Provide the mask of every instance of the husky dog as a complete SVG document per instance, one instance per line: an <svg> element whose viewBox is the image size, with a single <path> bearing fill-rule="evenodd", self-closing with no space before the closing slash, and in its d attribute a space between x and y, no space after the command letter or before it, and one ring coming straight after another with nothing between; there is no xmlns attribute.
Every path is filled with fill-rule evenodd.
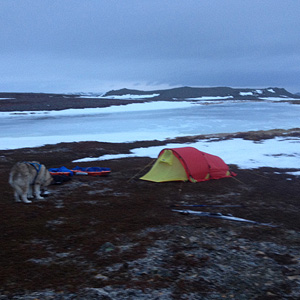
<svg viewBox="0 0 300 300"><path fill-rule="evenodd" d="M15 164L12 168L10 172L9 179L9 184L13 187L15 200L17 202L31 203L32 201L28 200L28 197L32 198L34 197L39 200L45 199L41 195L41 189L45 188L51 183L53 178L49 172L44 165L35 161L25 162L19 162Z"/></svg>

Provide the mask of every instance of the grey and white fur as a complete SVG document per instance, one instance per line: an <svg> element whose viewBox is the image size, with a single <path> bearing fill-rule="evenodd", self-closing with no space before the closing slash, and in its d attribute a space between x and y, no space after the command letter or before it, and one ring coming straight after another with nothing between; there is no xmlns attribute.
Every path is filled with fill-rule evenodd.
<svg viewBox="0 0 300 300"><path fill-rule="evenodd" d="M14 165L11 170L9 176L9 184L13 187L14 191L14 197L16 202L32 203L33 202L27 198L35 198L39 200L45 199L41 195L41 191L49 185L50 185L53 179L51 175L45 166L36 161L32 161L28 162L19 162Z"/></svg>

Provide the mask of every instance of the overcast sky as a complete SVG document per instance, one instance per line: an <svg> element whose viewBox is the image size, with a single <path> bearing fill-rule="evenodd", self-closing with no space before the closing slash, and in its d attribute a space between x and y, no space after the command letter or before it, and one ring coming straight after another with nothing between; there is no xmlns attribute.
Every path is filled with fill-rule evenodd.
<svg viewBox="0 0 300 300"><path fill-rule="evenodd" d="M291 92L300 92L300 0L125 0L0 0L0 91L33 92L103 92L124 87L147 90L180 86L278 87L282 87Z"/></svg>

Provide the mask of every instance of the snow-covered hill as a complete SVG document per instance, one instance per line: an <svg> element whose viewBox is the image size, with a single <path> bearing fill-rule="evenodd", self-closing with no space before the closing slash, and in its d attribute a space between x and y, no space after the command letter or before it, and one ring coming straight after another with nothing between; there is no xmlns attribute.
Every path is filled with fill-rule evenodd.
<svg viewBox="0 0 300 300"><path fill-rule="evenodd" d="M210 100L219 99L229 99L252 100L261 99L263 100L267 98L285 99L289 98L294 99L300 99L300 96L289 92L282 88L273 87L260 89L244 88L216 87L203 88L193 87L182 87L170 89L147 91L127 89L113 90L106 93L101 97L116 99L147 99L151 98L153 100L182 100L184 99L189 100L212 99Z"/></svg>

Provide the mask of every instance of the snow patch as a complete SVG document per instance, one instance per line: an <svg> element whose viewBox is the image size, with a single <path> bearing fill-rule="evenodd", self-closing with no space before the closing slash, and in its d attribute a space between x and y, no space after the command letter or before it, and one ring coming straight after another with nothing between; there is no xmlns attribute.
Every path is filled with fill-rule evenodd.
<svg viewBox="0 0 300 300"><path fill-rule="evenodd" d="M276 168L293 168L296 166L300 166L300 138L295 138L292 140L289 138L277 138L265 140L260 143L255 142L238 138L229 140L215 141L212 139L200 140L196 142L192 143L169 144L161 146L157 146L145 148L138 148L132 149L130 154L106 155L95 158L84 158L73 161L74 162L84 162L124 158L131 157L147 157L156 158L160 151L165 148L175 148L188 146L190 147L194 147L201 151L207 152L211 154L219 156L228 164L234 164L244 169L252 169L266 166Z"/></svg>
<svg viewBox="0 0 300 300"><path fill-rule="evenodd" d="M285 174L287 174L295 176L300 176L300 171L296 171L294 172L285 172Z"/></svg>
<svg viewBox="0 0 300 300"><path fill-rule="evenodd" d="M293 98L289 98L285 96L280 96L282 97L261 97L260 99L268 101L277 101L290 100L290 101L294 100L298 100L300 99Z"/></svg>
<svg viewBox="0 0 300 300"><path fill-rule="evenodd" d="M104 96L98 98L108 99L112 99L127 100L134 100L147 99L156 97L160 95L160 94L141 95L135 95L128 94L124 95L120 95Z"/></svg>
<svg viewBox="0 0 300 300"><path fill-rule="evenodd" d="M253 96L254 95L253 92L240 92L240 94L239 92L240 96Z"/></svg>
<svg viewBox="0 0 300 300"><path fill-rule="evenodd" d="M222 100L231 99L234 97L232 96L224 96L226 97L220 96L208 96L206 97L202 97L190 98L186 98L186 100L196 100L201 101L206 100L204 101L209 100ZM176 100L176 98L173 99Z"/></svg>
<svg viewBox="0 0 300 300"><path fill-rule="evenodd" d="M129 112L148 111L154 110L173 109L192 107L194 103L186 101L175 102L163 101L158 102L136 103L124 105L117 105L108 107L100 108L69 109L56 111L55 110L43 111L22 111L4 112L0 112L0 117L16 117L20 116L25 117L27 116L31 118L38 117L46 115L50 117L74 116L93 115L107 113Z"/></svg>
<svg viewBox="0 0 300 300"><path fill-rule="evenodd" d="M279 128L286 129L298 127L300 106L284 103L274 103L266 101L234 103L230 100L220 105L205 106L201 101L196 102L188 101L158 101L100 108L74 109L60 111L24 112L0 112L0 139L1 149L15 149L27 147L34 147L65 142L93 141L112 142L129 142L151 140L166 140L170 138L222 132L224 133L241 132ZM137 149L133 149L131 156L145 156L156 157L162 148L169 147L192 146L202 151L211 153L220 156L229 164L235 164L247 168L256 168L262 166L266 166L295 169L295 166L300 166L300 155L299 138L289 137L283 137L257 143L240 139L234 139L226 141L202 140L192 144L177 144L164 146L160 149L156 147ZM107 159L116 159L130 156L122 155L91 158L83 158L83 160L92 161Z"/></svg>

